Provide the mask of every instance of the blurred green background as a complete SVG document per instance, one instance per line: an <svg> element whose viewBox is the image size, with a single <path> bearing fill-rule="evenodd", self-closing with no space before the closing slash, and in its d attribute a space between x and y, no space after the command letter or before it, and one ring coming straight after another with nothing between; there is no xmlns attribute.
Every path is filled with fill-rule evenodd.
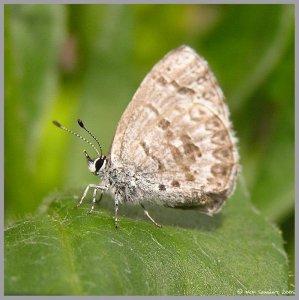
<svg viewBox="0 0 299 300"><path fill-rule="evenodd" d="M55 128L51 122L54 118L75 131L82 132L75 122L79 116L100 140L105 153L108 152L117 123L138 86L146 74L159 59L170 50L182 44L190 45L207 59L226 96L234 126L239 138L242 169L242 175L239 182L262 214L280 227L286 242L285 247L290 259L290 273L294 273L294 5L5 5L5 218L6 224L34 212L43 199L51 192L71 188L83 188L89 183L96 183L98 179L88 172L82 150L88 147L85 143Z"/></svg>

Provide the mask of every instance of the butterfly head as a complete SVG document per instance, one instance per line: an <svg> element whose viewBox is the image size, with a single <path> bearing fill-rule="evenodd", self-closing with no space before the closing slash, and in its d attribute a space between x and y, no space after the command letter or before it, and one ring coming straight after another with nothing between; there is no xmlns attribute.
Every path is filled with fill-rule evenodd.
<svg viewBox="0 0 299 300"><path fill-rule="evenodd" d="M89 171L95 175L98 176L102 174L103 174L103 172L107 163L107 159L106 156L101 155L101 156L94 159L91 159L85 149L84 152L84 153L86 157Z"/></svg>
<svg viewBox="0 0 299 300"><path fill-rule="evenodd" d="M90 136L97 142L100 151L90 142L86 139L77 133L63 126L58 122L53 120L53 124L61 129L62 129L74 135L88 143L96 152L98 156L94 159L93 159L89 156L86 150L84 150L84 153L87 160L88 168L90 172L97 176L101 176L102 175L104 170L107 163L107 159L106 156L102 155L102 149L100 144L97 138L84 126L83 122L79 119L78 118L78 123L80 127L87 131Z"/></svg>

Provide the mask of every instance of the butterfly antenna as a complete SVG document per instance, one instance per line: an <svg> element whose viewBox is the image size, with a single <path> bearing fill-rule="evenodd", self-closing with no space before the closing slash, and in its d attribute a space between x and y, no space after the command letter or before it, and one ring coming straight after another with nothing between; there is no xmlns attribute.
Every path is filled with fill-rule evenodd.
<svg viewBox="0 0 299 300"><path fill-rule="evenodd" d="M97 143L100 149L101 155L102 157L102 149L100 143L97 138L93 135L93 133L88 130L83 123L81 119L78 119L77 121L80 127L87 131L93 138Z"/></svg>
<svg viewBox="0 0 299 300"><path fill-rule="evenodd" d="M63 126L58 122L54 120L52 121L54 125L61 129L66 131L79 138L86 142L95 150L99 157L103 156L102 155L102 150L100 147L101 153L101 155L99 152L93 144L83 137L75 132Z"/></svg>

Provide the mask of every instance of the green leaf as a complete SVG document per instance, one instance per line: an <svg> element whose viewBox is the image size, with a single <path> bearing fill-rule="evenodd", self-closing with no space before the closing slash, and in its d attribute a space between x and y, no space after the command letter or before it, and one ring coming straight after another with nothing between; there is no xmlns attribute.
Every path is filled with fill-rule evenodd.
<svg viewBox="0 0 299 300"><path fill-rule="evenodd" d="M250 293L256 295L266 291L277 291L280 295L288 286L288 269L287 260L280 231L262 216L238 190L234 197L228 201L221 213L213 217L206 216L192 210L178 210L153 206L149 208L151 215L164 226L161 230L143 218L141 208L132 206L120 206L120 228L115 230L113 218L113 201L105 196L93 215L87 215L88 202L79 209L74 208L75 201L72 193L53 195L47 199L36 215L17 222L6 228L5 233L5 294L58 295L234 295Z"/></svg>

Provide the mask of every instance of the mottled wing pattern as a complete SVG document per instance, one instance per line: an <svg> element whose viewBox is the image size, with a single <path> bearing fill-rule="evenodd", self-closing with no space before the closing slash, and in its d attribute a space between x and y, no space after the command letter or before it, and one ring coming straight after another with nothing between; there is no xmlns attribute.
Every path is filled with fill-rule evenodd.
<svg viewBox="0 0 299 300"><path fill-rule="evenodd" d="M180 195L190 201L190 206L198 205L197 199L201 199L199 209L208 213L216 212L221 206L224 201L233 191L238 170L238 153L236 147L236 140L233 135L229 118L228 110L221 90L206 61L202 58L192 49L186 46L182 46L167 54L151 71L144 79L124 113L118 125L111 150L111 159L113 166L131 166L137 172L141 172L151 185L156 186L167 195ZM171 200L167 205L174 206L181 206Z"/></svg>

